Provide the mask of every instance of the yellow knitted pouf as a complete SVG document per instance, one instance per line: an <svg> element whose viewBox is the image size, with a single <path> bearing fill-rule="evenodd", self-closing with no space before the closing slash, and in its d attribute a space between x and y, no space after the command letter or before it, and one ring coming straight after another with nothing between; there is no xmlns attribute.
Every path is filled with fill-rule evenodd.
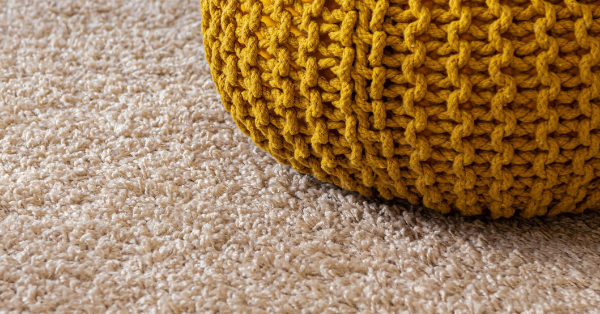
<svg viewBox="0 0 600 314"><path fill-rule="evenodd" d="M495 217L550 215L600 208L600 6L598 1L485 0L261 0L201 0L202 26L207 59L223 103L242 131L279 161L318 178L371 197L400 198L446 213L456 211L466 215L489 214Z"/></svg>

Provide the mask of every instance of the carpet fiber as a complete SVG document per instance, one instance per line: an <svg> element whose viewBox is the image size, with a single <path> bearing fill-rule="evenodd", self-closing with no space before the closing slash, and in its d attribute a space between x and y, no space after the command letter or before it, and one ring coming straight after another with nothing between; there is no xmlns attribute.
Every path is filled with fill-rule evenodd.
<svg viewBox="0 0 600 314"><path fill-rule="evenodd" d="M600 214L596 212L531 220L515 219L498 220L444 216L423 208L396 203L374 201L298 173L277 163L242 134L222 107L203 54L198 1L97 0L0 1L0 312L28 312L195 313L372 313L405 312L442 313L543 312L566 313L593 312L600 307Z"/></svg>

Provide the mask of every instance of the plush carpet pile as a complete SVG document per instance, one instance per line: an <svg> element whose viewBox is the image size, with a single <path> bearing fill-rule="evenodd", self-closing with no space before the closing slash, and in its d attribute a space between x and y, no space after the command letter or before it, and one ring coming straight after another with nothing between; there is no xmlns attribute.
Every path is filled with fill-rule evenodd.
<svg viewBox="0 0 600 314"><path fill-rule="evenodd" d="M97 0L0 1L0 312L237 313L442 313L543 312L566 313L592 312L600 308L600 214L596 212L531 220L496 220L439 215L427 209L370 200L298 173L277 163L242 134L222 107L203 54L198 1Z"/></svg>

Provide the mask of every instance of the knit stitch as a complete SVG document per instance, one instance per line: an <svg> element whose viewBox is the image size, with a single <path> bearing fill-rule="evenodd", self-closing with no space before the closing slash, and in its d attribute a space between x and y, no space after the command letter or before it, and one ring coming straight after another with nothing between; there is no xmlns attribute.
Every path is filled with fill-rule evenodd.
<svg viewBox="0 0 600 314"><path fill-rule="evenodd" d="M239 128L279 161L307 174L370 197L401 198L445 213L457 211L465 215L490 214L494 217L510 217L516 212L525 217L582 211L600 207L600 14L600 3L587 1L498 0L277 0L201 0L202 24L207 59L225 108L231 113Z"/></svg>

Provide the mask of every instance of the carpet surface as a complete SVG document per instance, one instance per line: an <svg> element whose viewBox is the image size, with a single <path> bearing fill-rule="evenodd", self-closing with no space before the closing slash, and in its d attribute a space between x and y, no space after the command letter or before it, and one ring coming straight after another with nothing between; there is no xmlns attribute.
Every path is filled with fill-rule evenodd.
<svg viewBox="0 0 600 314"><path fill-rule="evenodd" d="M518 218L502 220L443 216L428 209L366 199L278 164L242 134L222 107L203 54L198 1L86 0L12 1L0 0L0 312L147 313L488 313L594 313L600 306L600 214L596 212L528 220Z"/></svg>

